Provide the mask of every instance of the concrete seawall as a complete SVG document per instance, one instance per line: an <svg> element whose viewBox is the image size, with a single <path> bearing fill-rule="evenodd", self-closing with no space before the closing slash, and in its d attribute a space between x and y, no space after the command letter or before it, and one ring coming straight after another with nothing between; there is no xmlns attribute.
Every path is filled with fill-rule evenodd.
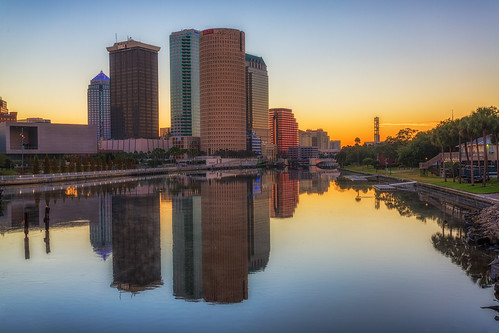
<svg viewBox="0 0 499 333"><path fill-rule="evenodd" d="M207 166L203 165L189 166L180 166L157 168L146 168L123 170L115 170L88 172L53 174L26 175L12 176L0 176L0 187L8 187L29 184L51 183L60 182L81 181L99 179L136 176L156 175L197 171L221 170L232 169L255 168L260 167L257 165L242 165L220 166Z"/></svg>
<svg viewBox="0 0 499 333"><path fill-rule="evenodd" d="M416 188L418 192L441 196L444 196L448 201L459 205L463 205L480 209L499 203L499 200L487 196L482 194L476 194L432 184L417 182ZM413 182L410 180L394 177L383 175L379 175L343 169L340 170L344 172L356 174L361 174L365 176L370 180L390 183Z"/></svg>

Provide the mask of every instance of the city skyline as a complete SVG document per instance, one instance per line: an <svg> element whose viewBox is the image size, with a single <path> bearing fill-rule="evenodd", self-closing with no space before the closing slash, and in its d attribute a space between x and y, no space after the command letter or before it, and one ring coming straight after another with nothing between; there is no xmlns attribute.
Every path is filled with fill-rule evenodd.
<svg viewBox="0 0 499 333"><path fill-rule="evenodd" d="M372 117L379 116L381 141L405 127L426 130L445 118L465 116L477 106L499 105L499 84L494 79L499 73L499 47L495 40L494 32L499 30L499 22L493 18L499 9L499 3L487 0L478 4L461 1L420 2L411 4L388 1L372 3L361 1L342 3L327 3L322 1L274 3L249 8L243 4L226 3L223 10L203 2L193 3L189 17L182 17L180 4L149 2L140 5L127 1L116 3L111 1L100 5L100 12L110 12L105 24L88 25L89 18L99 16L92 5L52 1L43 2L21 1L1 4L5 19L0 22L2 51L0 55L0 71L3 79L0 83L0 94L9 104L9 111L18 113L20 118L40 117L52 119L53 123L73 123L82 124L86 122L86 88L90 75L100 71L109 72L105 47L130 35L134 39L168 48L168 37L172 32L190 28L230 27L246 32L246 52L264 57L269 73L269 108L285 107L293 109L301 130L323 128L334 139L341 139L344 144L352 144L356 135L363 141L373 141ZM165 52L159 56L159 127L168 127L170 123L169 55ZM54 97L48 87L57 84L54 72L64 73L64 84L59 86L57 106L50 102ZM123 23L122 17L134 13L134 22Z"/></svg>

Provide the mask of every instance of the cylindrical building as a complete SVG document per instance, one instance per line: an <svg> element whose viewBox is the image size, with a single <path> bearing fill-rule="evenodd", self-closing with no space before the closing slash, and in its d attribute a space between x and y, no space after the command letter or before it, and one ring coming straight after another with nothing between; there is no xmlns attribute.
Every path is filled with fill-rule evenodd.
<svg viewBox="0 0 499 333"><path fill-rule="evenodd" d="M200 118L201 150L210 155L214 154L220 150L230 150L235 151L246 150L246 102L245 79L245 38L244 32L234 29L216 28L202 31L200 38L199 60L200 64Z"/></svg>

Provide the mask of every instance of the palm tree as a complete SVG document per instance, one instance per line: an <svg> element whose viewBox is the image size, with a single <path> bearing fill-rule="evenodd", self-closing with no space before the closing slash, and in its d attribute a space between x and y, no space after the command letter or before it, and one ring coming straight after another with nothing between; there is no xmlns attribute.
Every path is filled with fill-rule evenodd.
<svg viewBox="0 0 499 333"><path fill-rule="evenodd" d="M470 154L471 158L470 171L471 185L474 186L474 162L473 141L473 122L470 116L466 117L462 119L463 124L463 128L465 135L465 140L470 140ZM465 149L467 147L467 143L465 143Z"/></svg>
<svg viewBox="0 0 499 333"><path fill-rule="evenodd" d="M498 152L499 146L499 114L496 112L491 121L491 131L492 135L491 137L492 143L495 143L496 167L496 176L499 181L499 150Z"/></svg>
<svg viewBox="0 0 499 333"><path fill-rule="evenodd" d="M458 137L459 156L458 154L459 161L459 165L458 172L459 184L463 183L462 182L462 154L461 150L462 142L462 138L465 134L464 118L460 119L456 119L456 121L455 121ZM468 157L468 161L469 161L469 157L467 152L466 141L465 142L465 146L466 156Z"/></svg>
<svg viewBox="0 0 499 333"><path fill-rule="evenodd" d="M444 127L447 121L441 121L439 125L432 131L430 139L433 144L441 147L441 159L440 174L442 174L442 169L443 171L444 179L445 183L447 181L444 154L445 138Z"/></svg>
<svg viewBox="0 0 499 333"><path fill-rule="evenodd" d="M476 125L477 123L477 128L481 130L481 134L483 139L484 155L484 168L482 184L485 188L488 175L488 165L487 142L487 133L491 130L492 120L493 116L497 113L497 109L493 106L487 108L483 107L478 108L473 114L472 117L475 117Z"/></svg>
<svg viewBox="0 0 499 333"><path fill-rule="evenodd" d="M449 154L450 158L453 181L454 183L455 181L455 176L454 163L452 155L454 148L457 143L458 131L457 123L454 121L450 121L445 124L444 129L445 127L446 142L449 149Z"/></svg>

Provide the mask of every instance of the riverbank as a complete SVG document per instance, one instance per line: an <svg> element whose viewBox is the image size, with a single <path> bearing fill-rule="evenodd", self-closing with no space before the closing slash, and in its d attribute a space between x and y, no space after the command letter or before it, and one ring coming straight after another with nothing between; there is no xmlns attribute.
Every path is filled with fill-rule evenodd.
<svg viewBox="0 0 499 333"><path fill-rule="evenodd" d="M465 216L465 221L468 225L467 232L467 241L471 244L489 247L490 250L499 251L499 215L497 211L499 208L499 198L495 197L490 194L478 194L418 181L416 181L416 190L421 193L425 193L444 198L443 201L454 204L472 207L475 211L468 217ZM414 181L409 179L357 171L342 169L341 171L350 173L366 175L368 179L373 180L391 183L396 183Z"/></svg>
<svg viewBox="0 0 499 333"><path fill-rule="evenodd" d="M152 168L142 168L123 170L111 170L103 171L81 172L68 173L50 174L25 175L9 176L0 176L0 187L9 187L23 185L49 183L69 182L74 181L84 181L111 178L129 177L181 173L217 170L241 169L256 168L260 166L257 164L247 164L245 160L241 160L238 164L231 163L230 165L179 165L166 167Z"/></svg>
<svg viewBox="0 0 499 333"><path fill-rule="evenodd" d="M415 177L414 178L404 177L404 175L400 173L392 173L391 175L348 169L340 169L340 171L365 175L373 178L373 180L396 183L411 181L416 181L417 186L432 191L437 191L446 196L452 196L456 198L455 200L458 204L461 200L459 198L469 201L469 200L482 202L487 205L480 208L484 208L495 204L499 204L499 193L474 193L454 188L442 186L440 184L430 183L419 180ZM475 187L482 187L478 183Z"/></svg>

